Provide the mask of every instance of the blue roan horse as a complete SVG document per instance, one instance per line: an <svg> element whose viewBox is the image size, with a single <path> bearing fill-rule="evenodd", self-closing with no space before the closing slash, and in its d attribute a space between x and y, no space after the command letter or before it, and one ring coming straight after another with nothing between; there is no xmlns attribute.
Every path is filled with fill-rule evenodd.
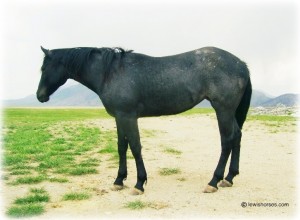
<svg viewBox="0 0 300 220"><path fill-rule="evenodd" d="M217 185L220 181L220 186L225 187L232 186L234 177L239 173L239 163L241 135L241 130L249 108L252 90L248 69L245 63L230 53L214 47L207 47L172 56L160 57L153 57L124 50L120 48L96 48L80 47L78 48L48 50L41 48L45 55L42 67L42 73L37 93L37 97L40 102L47 102L53 93L70 78L79 82L98 94L109 114L115 118L117 128L118 140L119 168L117 177L114 183L114 189L118 190L123 188L123 181L127 176L127 169L126 152L129 145L136 162L137 172L137 182L133 191L136 195L144 192L143 186L147 178L141 151L141 145L137 119L140 117L170 115L186 111L205 99L209 100L216 112L221 139L222 152L212 179L203 192L214 192L218 189ZM228 175L224 178L225 167L230 154L231 158Z"/></svg>

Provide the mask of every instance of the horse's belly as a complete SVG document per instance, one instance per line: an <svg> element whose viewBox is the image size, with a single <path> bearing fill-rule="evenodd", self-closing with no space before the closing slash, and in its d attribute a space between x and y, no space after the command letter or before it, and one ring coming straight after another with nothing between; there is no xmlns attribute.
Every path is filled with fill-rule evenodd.
<svg viewBox="0 0 300 220"><path fill-rule="evenodd" d="M203 100L203 99L204 98L199 95L198 96L187 93L178 93L168 96L164 96L160 95L156 96L152 96L152 97L141 101L139 104L138 109L138 113L140 117L150 116L171 115L180 113L192 108L197 104Z"/></svg>

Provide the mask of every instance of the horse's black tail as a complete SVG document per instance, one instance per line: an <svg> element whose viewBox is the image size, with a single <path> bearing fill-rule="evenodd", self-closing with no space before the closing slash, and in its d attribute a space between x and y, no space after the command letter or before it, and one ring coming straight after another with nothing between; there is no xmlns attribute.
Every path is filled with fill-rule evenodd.
<svg viewBox="0 0 300 220"><path fill-rule="evenodd" d="M236 120L237 120L238 125L242 130L242 127L246 119L248 111L250 104L252 92L252 87L250 78L249 78L245 91L240 102L238 107L237 108L235 115Z"/></svg>

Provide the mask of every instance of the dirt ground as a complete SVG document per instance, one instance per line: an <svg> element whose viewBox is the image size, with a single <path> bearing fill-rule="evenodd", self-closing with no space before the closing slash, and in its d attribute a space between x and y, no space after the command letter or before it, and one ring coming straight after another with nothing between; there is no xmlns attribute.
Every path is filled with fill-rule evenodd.
<svg viewBox="0 0 300 220"><path fill-rule="evenodd" d="M296 150L297 140L296 127L288 127L279 132L275 132L269 127L259 122L254 121L246 122L243 133L241 154L240 173L234 180L234 185L230 188L219 188L218 192L211 194L203 194L203 190L211 178L218 161L220 153L220 140L216 118L212 116L195 115L191 116L175 116L139 119L139 130L153 130L152 134L142 133L143 156L148 176L148 182L145 188L145 194L138 196L131 196L130 192L136 181L136 170L134 160L128 160L128 178L125 182L127 188L121 191L114 191L110 190L117 173L117 168L104 155L98 168L99 174L75 177L69 178L71 183L54 183L44 182L34 187L45 187L51 197L51 202L47 203L45 214L30 219L58 219L129 218L216 218L223 217L240 219L246 217L261 218L272 217L295 217L297 206L297 154ZM28 186L23 185L19 186L5 186L1 193L6 199L5 203L8 207L16 197L20 197L28 193ZM80 201L61 201L62 195L71 191L77 192L85 189L93 189L91 199ZM148 208L137 210L131 210L125 207L126 203L138 200L150 204ZM103 128L108 129L115 129L114 120L104 119L92 122ZM158 173L161 168L179 168L181 173L164 177ZM252 208L250 203L276 203L277 207L261 206ZM172 148L182 152L178 155L164 152L165 148ZM279 207L280 203L288 203L288 207ZM243 201L248 207L241 207Z"/></svg>

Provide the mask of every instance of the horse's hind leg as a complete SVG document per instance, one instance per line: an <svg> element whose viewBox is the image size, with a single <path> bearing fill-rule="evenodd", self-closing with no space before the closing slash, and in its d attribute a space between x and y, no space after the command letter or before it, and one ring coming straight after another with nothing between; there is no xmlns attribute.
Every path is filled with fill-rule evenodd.
<svg viewBox="0 0 300 220"><path fill-rule="evenodd" d="M227 161L232 150L233 149L240 143L241 135L240 129L237 124L233 111L226 110L222 111L216 109L219 128L220 133L221 137L221 145L222 149L220 158L212 179L208 184L208 185L203 192L209 193L210 192L216 192L218 188L217 187L218 181L223 180L224 174L225 169Z"/></svg>
<svg viewBox="0 0 300 220"><path fill-rule="evenodd" d="M220 184L219 186L222 187L231 187L233 184L233 178L237 175L239 174L239 166L240 148L240 141L239 139L239 143L234 146L233 147L231 155L231 160L229 169L229 173L228 174L225 178Z"/></svg>

